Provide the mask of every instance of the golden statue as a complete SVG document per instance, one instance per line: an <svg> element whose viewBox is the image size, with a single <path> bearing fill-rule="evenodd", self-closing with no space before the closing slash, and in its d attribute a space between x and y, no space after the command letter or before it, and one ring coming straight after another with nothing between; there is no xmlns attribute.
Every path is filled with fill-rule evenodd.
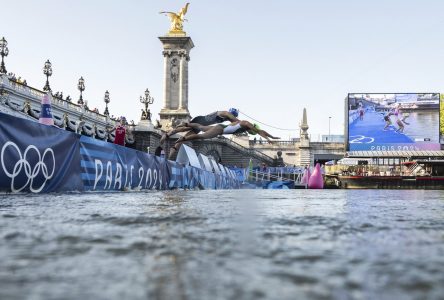
<svg viewBox="0 0 444 300"><path fill-rule="evenodd" d="M159 12L162 14L166 14L170 17L171 23L171 27L169 33L176 34L186 34L183 30L183 23L186 19L184 17L187 11L189 4L190 3L186 3L185 7L182 8L179 13L170 12L164 11L166 12Z"/></svg>

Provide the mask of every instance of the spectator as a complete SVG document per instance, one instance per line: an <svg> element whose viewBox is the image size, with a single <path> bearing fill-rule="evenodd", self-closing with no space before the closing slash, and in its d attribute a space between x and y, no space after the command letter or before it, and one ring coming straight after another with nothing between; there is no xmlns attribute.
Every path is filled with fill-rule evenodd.
<svg viewBox="0 0 444 300"><path fill-rule="evenodd" d="M261 173L262 172L266 172L267 171L267 167L265 163L262 163Z"/></svg>
<svg viewBox="0 0 444 300"><path fill-rule="evenodd" d="M125 146L125 141L126 129L124 125L125 123L125 119L122 117L119 121L117 125L114 130L115 130L115 135L114 144L119 144L117 145Z"/></svg>
<svg viewBox="0 0 444 300"><path fill-rule="evenodd" d="M163 152L164 152L163 148L159 146L155 149L154 155L160 157L162 153Z"/></svg>

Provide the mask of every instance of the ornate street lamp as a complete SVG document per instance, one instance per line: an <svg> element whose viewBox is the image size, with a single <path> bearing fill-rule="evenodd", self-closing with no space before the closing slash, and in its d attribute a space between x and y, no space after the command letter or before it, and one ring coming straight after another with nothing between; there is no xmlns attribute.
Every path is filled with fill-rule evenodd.
<svg viewBox="0 0 444 300"><path fill-rule="evenodd" d="M0 40L0 54L2 58L1 64L0 67L0 74L6 74L7 72L6 68L5 67L4 61L4 57L8 56L9 52L7 45L8 44L4 37Z"/></svg>
<svg viewBox="0 0 444 300"><path fill-rule="evenodd" d="M106 107L104 112L104 116L105 115L109 116L108 105L109 102L110 104L110 99L108 90L105 92L104 101L106 103Z"/></svg>
<svg viewBox="0 0 444 300"><path fill-rule="evenodd" d="M83 77L81 77L78 82L78 88L80 92L80 97L77 103L80 105L83 105L84 103L82 95L82 93L85 89L84 81Z"/></svg>
<svg viewBox="0 0 444 300"><path fill-rule="evenodd" d="M145 105L145 110L142 110L142 115L141 120L147 120L151 121L151 114L148 108L149 103L150 104L153 104L154 100L154 98L150 96L150 93L148 87L145 91L145 97L140 96L140 102Z"/></svg>
<svg viewBox="0 0 444 300"><path fill-rule="evenodd" d="M46 83L43 89L43 91L50 91L51 89L49 85L49 78L52 74L52 65L48 59L45 63L43 70L44 75L46 75Z"/></svg>

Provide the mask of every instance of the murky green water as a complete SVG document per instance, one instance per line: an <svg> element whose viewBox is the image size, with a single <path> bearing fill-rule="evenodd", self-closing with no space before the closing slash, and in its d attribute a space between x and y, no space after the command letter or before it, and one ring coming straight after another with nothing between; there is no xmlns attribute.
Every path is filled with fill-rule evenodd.
<svg viewBox="0 0 444 300"><path fill-rule="evenodd" d="M138 192L134 193L39 195L0 195L0 299L444 299L444 191L310 190L242 190L237 191Z"/></svg>

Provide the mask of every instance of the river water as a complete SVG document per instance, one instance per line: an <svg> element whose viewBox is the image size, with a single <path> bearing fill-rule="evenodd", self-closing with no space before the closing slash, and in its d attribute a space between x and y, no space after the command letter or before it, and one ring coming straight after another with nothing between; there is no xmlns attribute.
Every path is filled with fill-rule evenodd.
<svg viewBox="0 0 444 300"><path fill-rule="evenodd" d="M0 195L0 299L444 299L444 191L384 190L238 190L234 191L191 191L59 194L39 195Z"/></svg>

